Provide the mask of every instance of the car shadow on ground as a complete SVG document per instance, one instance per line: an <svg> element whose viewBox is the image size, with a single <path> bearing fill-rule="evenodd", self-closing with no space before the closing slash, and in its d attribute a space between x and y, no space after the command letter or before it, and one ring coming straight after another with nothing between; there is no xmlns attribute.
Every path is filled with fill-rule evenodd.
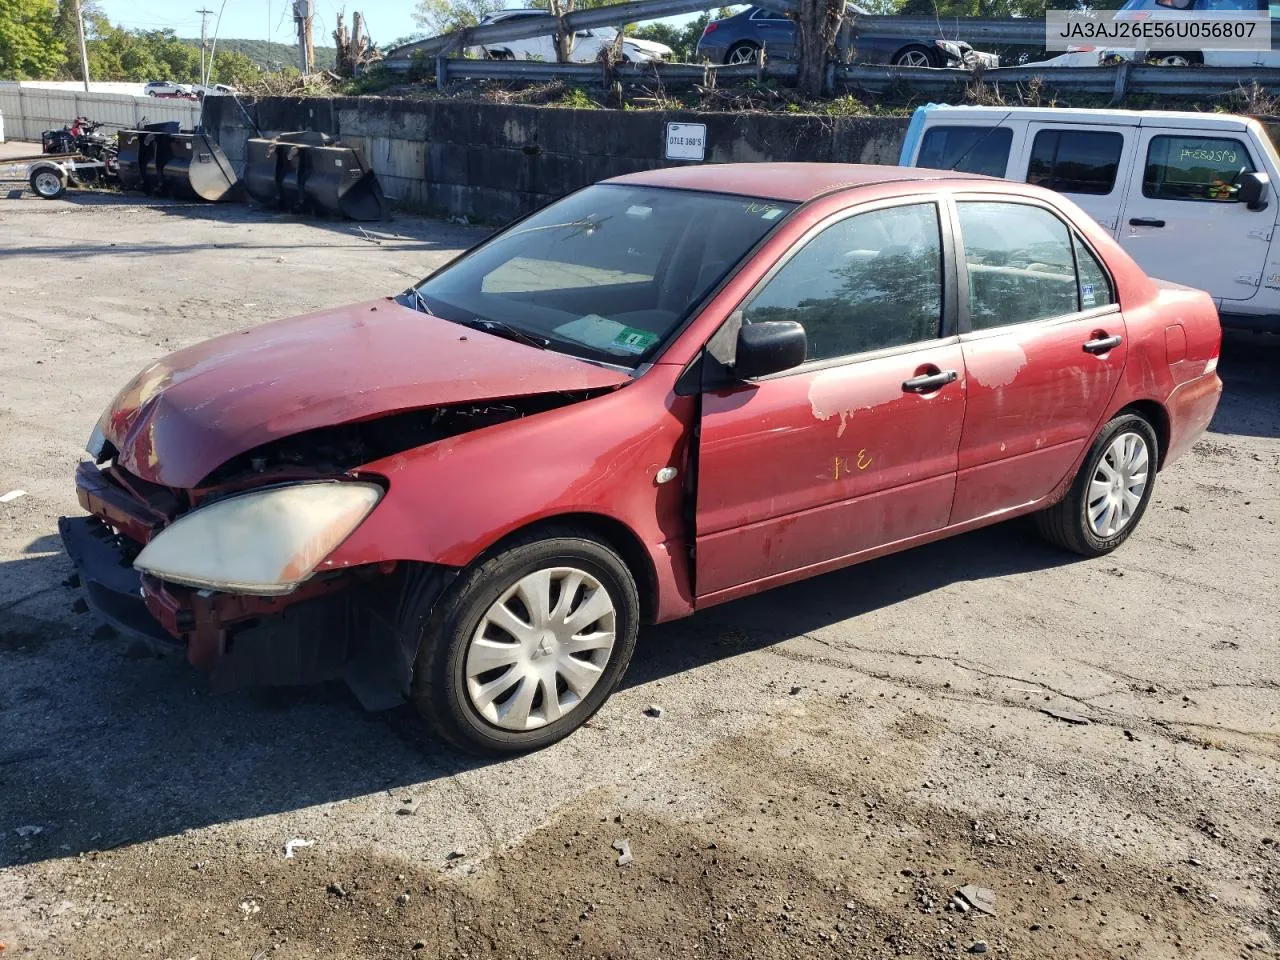
<svg viewBox="0 0 1280 960"><path fill-rule="evenodd" d="M1247 435L1268 438L1280 438L1280 334L1259 334L1228 330L1224 334L1218 372L1224 383L1224 392L1217 411L1209 429L1214 433Z"/></svg>
<svg viewBox="0 0 1280 960"><path fill-rule="evenodd" d="M78 594L61 583L70 571L64 555L51 552L0 565L0 583L6 596L31 595L44 616L21 614L8 602L0 630L0 854L0 868L141 842L195 828L276 813L429 782L487 764L437 741L409 707L381 714L366 714L341 684L204 695L202 678L179 657L156 658L124 638L96 635L92 615L69 612ZM624 687L632 687L725 659L957 582L1041 569L1071 561L1071 557L1042 545L1024 523L1015 522L865 564L724 606L681 622L644 629ZM42 828L38 835L21 837L14 831L30 825ZM52 550L51 538L42 538L35 547Z"/></svg>

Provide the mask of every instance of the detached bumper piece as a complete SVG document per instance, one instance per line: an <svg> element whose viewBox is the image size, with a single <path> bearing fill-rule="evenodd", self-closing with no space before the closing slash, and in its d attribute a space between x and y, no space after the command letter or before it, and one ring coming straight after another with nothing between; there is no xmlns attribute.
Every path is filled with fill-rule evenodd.
<svg viewBox="0 0 1280 960"><path fill-rule="evenodd" d="M79 574L86 603L97 616L122 634L141 640L155 647L172 651L180 651L184 645L164 629L148 610L142 594L140 573L133 569L119 537L104 523L96 517L59 518L59 532L68 555Z"/></svg>
<svg viewBox="0 0 1280 960"><path fill-rule="evenodd" d="M283 133L274 139L252 138L248 140L244 179L246 191L258 203L272 208L339 216L358 221L374 221L387 219L387 204L376 176L357 150L319 132Z"/></svg>

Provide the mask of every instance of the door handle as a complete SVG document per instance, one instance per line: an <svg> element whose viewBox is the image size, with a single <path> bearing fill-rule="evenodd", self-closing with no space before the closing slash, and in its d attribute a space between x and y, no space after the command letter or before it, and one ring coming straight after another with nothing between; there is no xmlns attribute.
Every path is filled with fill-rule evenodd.
<svg viewBox="0 0 1280 960"><path fill-rule="evenodd" d="M958 374L956 370L944 370L936 373L919 376L904 381L902 385L903 391L923 394L932 392L958 379Z"/></svg>
<svg viewBox="0 0 1280 960"><path fill-rule="evenodd" d="M1134 226L1140 226L1160 228L1165 227L1165 222L1163 219L1139 217L1129 218L1129 225Z"/></svg>
<svg viewBox="0 0 1280 960"><path fill-rule="evenodd" d="M1083 350L1092 354L1100 354L1105 353L1117 346L1123 341L1121 335L1112 335L1094 339L1087 341L1083 344Z"/></svg>

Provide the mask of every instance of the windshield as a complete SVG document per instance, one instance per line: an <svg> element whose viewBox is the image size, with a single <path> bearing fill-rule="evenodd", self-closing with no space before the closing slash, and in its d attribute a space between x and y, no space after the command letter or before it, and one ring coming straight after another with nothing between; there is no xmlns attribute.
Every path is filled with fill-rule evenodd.
<svg viewBox="0 0 1280 960"><path fill-rule="evenodd" d="M506 327L545 343L551 349L630 368L655 355L689 312L796 205L784 202L643 186L600 184L575 193L508 229L407 293L404 302L455 322L489 328Z"/></svg>

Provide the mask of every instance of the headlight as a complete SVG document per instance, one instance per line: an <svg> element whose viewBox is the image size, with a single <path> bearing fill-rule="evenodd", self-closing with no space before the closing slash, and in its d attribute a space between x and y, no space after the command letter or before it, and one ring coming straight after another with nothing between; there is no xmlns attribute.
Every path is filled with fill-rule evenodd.
<svg viewBox="0 0 1280 960"><path fill-rule="evenodd" d="M959 48L955 43L941 40L935 41L936 46L943 50L950 56L957 59L961 58L961 53Z"/></svg>
<svg viewBox="0 0 1280 960"><path fill-rule="evenodd" d="M149 542L133 562L136 569L166 581L217 590L262 595L288 594L311 575L317 565L350 535L383 496L381 488L371 483L330 481L281 486L238 495L203 506L178 519Z"/></svg>
<svg viewBox="0 0 1280 960"><path fill-rule="evenodd" d="M86 450L93 459L95 463L101 463L104 458L107 442L100 423L95 425L86 446Z"/></svg>

